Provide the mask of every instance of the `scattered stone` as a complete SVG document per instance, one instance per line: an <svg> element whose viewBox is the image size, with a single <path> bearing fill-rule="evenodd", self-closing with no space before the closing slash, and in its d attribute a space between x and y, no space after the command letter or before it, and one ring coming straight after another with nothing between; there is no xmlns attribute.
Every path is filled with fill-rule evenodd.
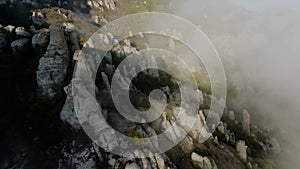
<svg viewBox="0 0 300 169"><path fill-rule="evenodd" d="M9 25L3 28L8 31L10 33L14 33L15 27L16 26Z"/></svg>
<svg viewBox="0 0 300 169"><path fill-rule="evenodd" d="M31 28L29 29L31 33L35 34L38 33L38 32L34 26L33 25L29 27Z"/></svg>
<svg viewBox="0 0 300 169"><path fill-rule="evenodd" d="M211 132L215 130L220 121L220 115L217 113L211 110L209 110L209 112L207 116L206 117L206 123L209 130L210 132L211 130Z"/></svg>
<svg viewBox="0 0 300 169"><path fill-rule="evenodd" d="M111 157L108 161L108 164L113 167L114 167L116 163L116 159L112 158Z"/></svg>
<svg viewBox="0 0 300 169"><path fill-rule="evenodd" d="M35 25L42 26L46 25L46 19L42 13L40 12L33 12L31 18L33 22Z"/></svg>
<svg viewBox="0 0 300 169"><path fill-rule="evenodd" d="M16 53L20 52L20 53L24 51L26 47L28 47L30 41L28 40L30 39L24 38L16 40L11 43L11 47L14 53Z"/></svg>
<svg viewBox="0 0 300 169"><path fill-rule="evenodd" d="M247 150L248 146L247 148L245 141L241 140L239 140L236 145L236 150L238 154L238 155L242 161L243 160L245 163L247 160Z"/></svg>
<svg viewBox="0 0 300 169"><path fill-rule="evenodd" d="M246 169L252 169L253 168L251 163L249 162L248 162L246 167L248 168Z"/></svg>
<svg viewBox="0 0 300 169"><path fill-rule="evenodd" d="M203 105L204 101L203 91L202 93L202 91L197 89L199 97L199 104L202 105Z"/></svg>
<svg viewBox="0 0 300 169"><path fill-rule="evenodd" d="M181 141L180 146L183 151L185 154L189 154L194 150L193 139L190 137L188 136L186 137Z"/></svg>
<svg viewBox="0 0 300 169"><path fill-rule="evenodd" d="M164 159L160 156L162 155L157 154L156 153L155 158L157 165L158 169L165 169L165 164Z"/></svg>
<svg viewBox="0 0 300 169"><path fill-rule="evenodd" d="M99 158L93 147L94 146L87 146L72 144L75 142L71 142L70 144L64 146L61 152L63 156L59 161L58 159L58 169L70 168L79 169L91 169L95 168L97 160Z"/></svg>
<svg viewBox="0 0 300 169"><path fill-rule="evenodd" d="M90 0L87 2L88 4L91 8L103 10L103 6L104 7L108 9L114 10L116 8L115 3L113 0L93 0L95 1Z"/></svg>
<svg viewBox="0 0 300 169"><path fill-rule="evenodd" d="M71 23L64 23L66 33L70 33L76 30L75 25Z"/></svg>
<svg viewBox="0 0 300 169"><path fill-rule="evenodd" d="M234 111L230 110L228 114L228 116L230 120L235 121L235 116Z"/></svg>
<svg viewBox="0 0 300 169"><path fill-rule="evenodd" d="M28 32L26 31L24 27L17 27L15 30L17 38L18 37L20 37L31 38L33 36Z"/></svg>
<svg viewBox="0 0 300 169"><path fill-rule="evenodd" d="M225 134L225 128L223 122L221 121L217 128L217 129L221 134Z"/></svg>
<svg viewBox="0 0 300 169"><path fill-rule="evenodd" d="M202 130L202 129L204 126L203 122L199 114L197 114L196 118L196 122L195 122L193 127L191 129L189 133L190 136L194 139L198 139L199 136Z"/></svg>
<svg viewBox="0 0 300 169"><path fill-rule="evenodd" d="M282 151L281 148L281 147L277 139L273 138L270 139L271 148L270 148L272 153L277 154L278 154Z"/></svg>
<svg viewBox="0 0 300 169"><path fill-rule="evenodd" d="M210 158L204 157L203 157L194 152L191 155L191 159L193 164L196 168L205 169L212 169L212 165L209 159Z"/></svg>
<svg viewBox="0 0 300 169"><path fill-rule="evenodd" d="M45 49L47 46L49 42L49 38L50 34L48 30L42 32L40 32L36 34L32 37L32 45L33 47L37 47L41 49Z"/></svg>
<svg viewBox="0 0 300 169"><path fill-rule="evenodd" d="M243 132L247 135L249 136L250 134L250 116L247 110L244 109L243 112L243 117L242 124Z"/></svg>

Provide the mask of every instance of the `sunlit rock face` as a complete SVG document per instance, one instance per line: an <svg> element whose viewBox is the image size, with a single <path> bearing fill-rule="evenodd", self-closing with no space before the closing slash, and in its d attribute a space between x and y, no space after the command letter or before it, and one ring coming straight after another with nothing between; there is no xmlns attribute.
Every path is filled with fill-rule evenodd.
<svg viewBox="0 0 300 169"><path fill-rule="evenodd" d="M47 51L44 55L39 61L38 71L36 72L37 76L38 90L40 94L50 96L48 97L53 97L62 86L64 81L69 63L69 55L67 43L66 38L64 35L64 30L59 26L50 25L50 41L48 46Z"/></svg>
<svg viewBox="0 0 300 169"><path fill-rule="evenodd" d="M116 7L115 2L112 0L90 0L86 3L88 3L88 7L89 6L92 8L98 9L102 9L102 11L104 6L105 8L114 10Z"/></svg>

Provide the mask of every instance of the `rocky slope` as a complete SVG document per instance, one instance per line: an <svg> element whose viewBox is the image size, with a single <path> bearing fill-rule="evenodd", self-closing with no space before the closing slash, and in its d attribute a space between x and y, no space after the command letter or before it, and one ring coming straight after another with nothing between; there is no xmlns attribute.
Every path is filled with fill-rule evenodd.
<svg viewBox="0 0 300 169"><path fill-rule="evenodd" d="M93 168L123 168L127 169L150 168L156 169L173 168L227 169L232 168L237 169L276 168L275 163L268 158L273 155L281 152L280 146L275 138L271 138L270 130L264 130L252 125L250 113L246 110L236 112L226 107L223 117L213 116L222 119L215 132L209 133L205 120L209 114L207 106L213 96L199 88L201 104L195 124L185 139L172 149L164 153L145 158L136 158L144 155L145 152L134 150L127 151L129 158L120 157L105 150L122 144L110 137L106 130L100 133L107 136L102 141L107 145L107 149L100 148L89 139L82 129L75 114L70 81L75 62L82 57L78 51L84 40L84 35L81 23L89 24L91 30L95 29L94 24L98 24L96 28L107 21L104 14L107 10L119 10L118 1L107 0L75 1L44 1L43 5L40 1L11 1L1 0L0 4L7 5L9 9L13 9L17 6L26 6L26 9L34 9L28 16L28 25L23 26L13 25L0 25L0 49L1 57L15 56L7 59L14 59L18 57L32 61L27 64L34 66L30 68L34 75L30 88L22 89L23 99L28 101L23 101L27 114L22 116L27 122L11 130L16 131L25 126L29 136L22 135L21 139L25 138L26 142L18 145L22 148L15 148L4 153L1 160L1 168L72 168L80 169ZM134 46L130 39L117 43L105 60L107 64L103 66L97 76L96 84L98 88L97 97L109 124L119 131L133 137L148 137L163 132L178 120L178 113L181 108L171 101L172 105L164 112L160 118L149 124L138 124L124 120L118 113L113 106L108 88L113 74L121 73L114 70L122 59L133 53L138 53L140 49ZM146 107L147 103L140 97L135 98L134 96L147 96L145 89L153 87L154 83L144 83L136 79L131 86L134 104ZM141 79L148 77L154 82L175 85L169 76L160 77L161 72L146 71L139 75ZM163 89L169 98L174 98L176 103L178 94L172 87ZM79 21L84 13L90 13L89 21ZM7 140L11 139L13 144L9 148L16 146L15 138L5 133ZM109 40L114 41L113 37L103 35L101 40L105 43ZM165 140L171 142L176 135L170 133ZM57 8L42 8L51 5L58 6ZM128 72L136 71L131 68L126 68ZM151 142L155 148L159 142ZM6 125L2 125L1 129L6 131ZM128 83L128 79L123 79L123 83ZM141 59L140 65L146 65ZM82 11L76 14L72 11ZM32 165L37 161L37 165Z"/></svg>

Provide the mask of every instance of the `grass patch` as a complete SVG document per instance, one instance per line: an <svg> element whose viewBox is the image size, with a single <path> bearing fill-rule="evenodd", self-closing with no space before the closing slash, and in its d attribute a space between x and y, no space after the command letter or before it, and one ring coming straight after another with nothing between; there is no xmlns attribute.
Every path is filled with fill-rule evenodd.
<svg viewBox="0 0 300 169"><path fill-rule="evenodd" d="M50 25L59 25L63 27L64 27L64 23L72 23L74 18L75 18L75 14L72 11L61 8L53 7L55 8L45 8L31 11L34 12L40 12L45 16L47 24Z"/></svg>
<svg viewBox="0 0 300 169"><path fill-rule="evenodd" d="M146 140L142 138L144 138L139 132L134 129L131 129L128 134L129 137L133 138L136 145L145 146L149 145L150 143Z"/></svg>

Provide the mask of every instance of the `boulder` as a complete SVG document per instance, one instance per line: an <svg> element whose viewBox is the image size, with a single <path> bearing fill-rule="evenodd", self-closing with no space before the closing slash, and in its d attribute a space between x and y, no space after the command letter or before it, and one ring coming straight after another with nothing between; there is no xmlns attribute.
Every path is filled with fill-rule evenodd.
<svg viewBox="0 0 300 169"><path fill-rule="evenodd" d="M11 47L14 53L16 53L20 52L21 53L29 46L30 40L26 38L24 38L16 40L11 43Z"/></svg>
<svg viewBox="0 0 300 169"><path fill-rule="evenodd" d="M217 131L221 133L221 134L225 134L225 127L223 122L221 121L217 128Z"/></svg>
<svg viewBox="0 0 300 169"><path fill-rule="evenodd" d="M50 34L48 30L45 31L41 32L40 32L36 34L32 37L32 46L36 48L39 48L43 50L44 48L45 50L49 42L49 38Z"/></svg>
<svg viewBox="0 0 300 169"><path fill-rule="evenodd" d="M73 141L63 147L61 151L62 155L58 161L58 169L70 168L79 169L92 169L96 167L97 159L101 157L95 152L95 148L91 145L86 146L86 145L77 144L75 140L73 140Z"/></svg>
<svg viewBox="0 0 300 169"><path fill-rule="evenodd" d="M160 156L162 155L157 154L156 153L155 158L157 165L158 169L164 169L165 168L165 164L164 159Z"/></svg>
<svg viewBox="0 0 300 169"><path fill-rule="evenodd" d="M241 140L239 140L236 145L236 150L239 157L239 158L245 162L247 161L247 150L248 146L247 148L245 141Z"/></svg>
<svg viewBox="0 0 300 169"><path fill-rule="evenodd" d="M235 121L235 116L234 111L230 110L228 114L228 118L233 121Z"/></svg>
<svg viewBox="0 0 300 169"><path fill-rule="evenodd" d="M209 159L210 158L200 156L200 155L194 152L191 155L191 159L192 163L196 168L203 169L212 169L212 165Z"/></svg>
<svg viewBox="0 0 300 169"><path fill-rule="evenodd" d="M71 23L64 23L66 33L70 33L76 30L75 25Z"/></svg>
<svg viewBox="0 0 300 169"><path fill-rule="evenodd" d="M31 38L33 36L28 32L26 31L24 27L17 27L15 30L16 36L19 37Z"/></svg>
<svg viewBox="0 0 300 169"><path fill-rule="evenodd" d="M32 22L36 25L39 26L43 26L47 24L46 22L46 18L44 16L41 12L33 12L31 18Z"/></svg>
<svg viewBox="0 0 300 169"><path fill-rule="evenodd" d="M61 112L60 113L60 119L65 122L69 124L70 124L73 129L77 130L81 129L81 126L76 115L75 110L74 112L74 107L72 93L72 88L70 83L69 85L64 88L64 90L67 95L67 97L64 105Z"/></svg>
<svg viewBox="0 0 300 169"><path fill-rule="evenodd" d="M197 90L199 97L199 104L202 105L203 105L204 101L204 96L202 91L197 89Z"/></svg>
<svg viewBox="0 0 300 169"><path fill-rule="evenodd" d="M242 128L244 133L249 136L250 134L250 115L247 110L243 110L243 115L242 124Z"/></svg>
<svg viewBox="0 0 300 169"><path fill-rule="evenodd" d="M29 27L31 28L29 29L31 33L35 34L38 33L38 32L34 26L33 25Z"/></svg>
<svg viewBox="0 0 300 169"><path fill-rule="evenodd" d="M196 121L194 125L190 131L189 134L193 139L198 139L200 132L201 134L202 129L204 126L203 122L199 114L197 114L196 119Z"/></svg>
<svg viewBox="0 0 300 169"><path fill-rule="evenodd" d="M280 145L277 139L275 138L271 138L270 140L271 148L271 152L275 154L278 154L282 152L281 146Z"/></svg>
<svg viewBox="0 0 300 169"><path fill-rule="evenodd" d="M183 153L188 154L190 154L194 149L193 139L190 137L188 136L186 137L181 141L179 145L181 149L183 152Z"/></svg>
<svg viewBox="0 0 300 169"><path fill-rule="evenodd" d="M16 26L9 25L3 28L8 31L10 33L14 33L15 27Z"/></svg>
<svg viewBox="0 0 300 169"><path fill-rule="evenodd" d="M104 8L113 10L116 8L115 3L113 0L90 0L87 2L88 4L91 8L103 10L103 7L106 7Z"/></svg>

